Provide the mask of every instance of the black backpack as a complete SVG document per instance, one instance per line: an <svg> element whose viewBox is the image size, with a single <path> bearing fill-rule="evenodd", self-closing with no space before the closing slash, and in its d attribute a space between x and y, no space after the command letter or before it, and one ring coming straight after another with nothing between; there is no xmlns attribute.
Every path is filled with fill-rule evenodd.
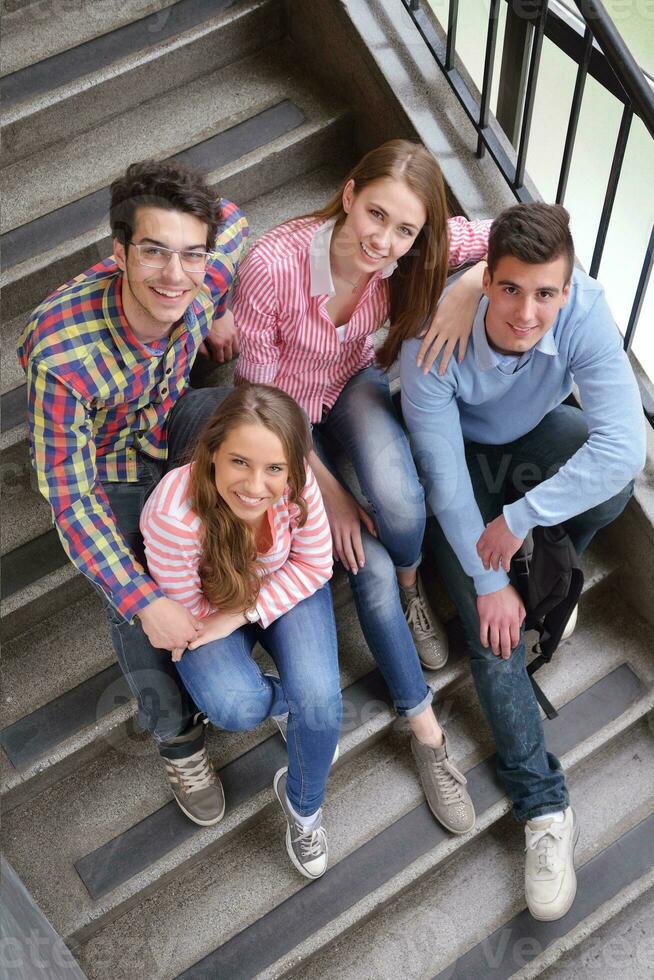
<svg viewBox="0 0 654 980"><path fill-rule="evenodd" d="M517 586L526 609L525 629L535 629L539 635L539 639L532 649L537 655L527 668L535 694L542 708L550 719L558 716L556 711L532 676L544 663L549 663L560 642L562 635L582 592L584 578L576 551L564 528L560 524L549 527L536 527L513 559L513 567L517 580Z"/></svg>

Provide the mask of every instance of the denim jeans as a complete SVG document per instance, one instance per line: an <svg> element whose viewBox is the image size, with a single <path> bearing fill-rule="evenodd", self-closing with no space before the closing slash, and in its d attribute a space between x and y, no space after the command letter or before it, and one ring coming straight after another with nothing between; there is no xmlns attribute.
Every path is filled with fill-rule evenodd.
<svg viewBox="0 0 654 980"><path fill-rule="evenodd" d="M236 630L229 636L186 652L176 666L182 681L197 705L216 726L233 731L249 730L267 718L288 713L287 743L289 760L287 790L290 802L299 815L312 815L322 805L328 775L339 734L342 709L335 624L330 590L327 584L265 628L257 624L248 624ZM269 652L280 675L263 674L251 654L257 640Z"/></svg>
<svg viewBox="0 0 654 980"><path fill-rule="evenodd" d="M141 727L152 734L160 746L185 730L191 722L196 709L180 681L169 651L156 649L150 643L138 619L131 625L103 598L115 653L128 684L138 703L138 716ZM165 473L186 461L201 430L216 407L229 391L226 387L186 391L168 417L168 461L162 463L142 454L138 456L138 483L104 482L103 486L113 511L117 526L137 560L147 568L139 524L140 514L148 497Z"/></svg>
<svg viewBox="0 0 654 980"><path fill-rule="evenodd" d="M412 637L401 606L396 571L416 568L420 563L425 524L424 495L406 437L393 406L386 374L373 366L363 370L350 379L323 420L313 426L314 449L326 466L346 485L335 461L341 455L352 464L362 491L369 503L379 538L375 539L361 526L365 565L349 577L363 634L389 689L397 712L406 716L418 714L431 703L431 694L426 684Z"/></svg>
<svg viewBox="0 0 654 980"><path fill-rule="evenodd" d="M539 709L526 669L524 632L508 660L503 660L481 645L475 592L472 580L465 574L436 521L430 520L427 534L428 546L461 617L471 658L471 669L480 702L496 743L498 773L512 802L515 817L521 821L564 808L568 805L565 777L555 756L547 752ZM535 429L510 444L497 446L466 442L466 457L475 495L484 523L500 515L510 493L512 499L553 475L586 441L588 434L582 411L564 403L547 415ZM624 490L604 503L570 519L565 526L578 554L582 553L598 530L610 523L622 512L633 491L633 484L629 484Z"/></svg>

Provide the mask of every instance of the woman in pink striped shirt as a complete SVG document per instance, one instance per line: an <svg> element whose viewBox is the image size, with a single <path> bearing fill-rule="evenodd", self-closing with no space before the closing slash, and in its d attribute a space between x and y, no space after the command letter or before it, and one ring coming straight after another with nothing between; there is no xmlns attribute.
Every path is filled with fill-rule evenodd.
<svg viewBox="0 0 654 980"><path fill-rule="evenodd" d="M424 594L418 572L425 525L424 495L405 434L391 400L388 376L375 361L374 335L390 317L390 330L377 358L384 369L393 364L403 338L427 330L421 353L428 371L443 341L442 317L467 337L481 292L481 267L476 267L448 292L436 316L436 309L449 267L485 256L490 222L470 222L461 217L448 220L444 184L439 167L424 146L398 139L369 152L354 168L332 200L319 211L288 222L259 238L241 265L235 289L233 311L239 334L240 353L235 379L274 384L291 394L306 411L313 425L314 451L309 458L324 497L337 556L348 570L364 636L387 683L398 713L407 717L414 736L412 744L428 801L438 819L454 832L467 832L474 823L474 811L462 778L448 761L444 735L435 717L421 665L434 671L447 661L447 639ZM350 461L365 501L349 488L351 474L338 463ZM445 345L447 359L456 336ZM439 330L441 339L429 350Z"/></svg>
<svg viewBox="0 0 654 980"><path fill-rule="evenodd" d="M286 848L296 868L309 879L321 876L327 867L327 841L320 817L328 773L337 746L341 709L336 633L328 580L332 573L332 541L320 491L306 460L312 441L304 413L288 395L270 386L250 385L232 390L220 404L201 435L190 464L172 470L159 483L142 512L141 527L150 574L168 597L186 605L199 620L198 638L187 649L172 653L182 680L198 708L217 726L232 731L250 729L268 717L274 718L288 743L288 767L276 773L274 786L287 819ZM266 648L280 675L263 673L251 655L257 640Z"/></svg>

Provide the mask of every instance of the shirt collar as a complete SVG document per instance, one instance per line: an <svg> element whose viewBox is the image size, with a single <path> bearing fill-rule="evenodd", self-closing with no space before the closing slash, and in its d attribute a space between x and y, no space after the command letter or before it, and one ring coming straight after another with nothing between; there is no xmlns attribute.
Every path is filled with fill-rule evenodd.
<svg viewBox="0 0 654 980"><path fill-rule="evenodd" d="M488 297L482 296L473 323L472 336L473 334L475 361L480 370L485 371L496 366L499 362L495 353L488 342L485 326L485 318L488 305ZM518 366L522 366L535 350L552 357L558 353L558 348L554 335L554 326L545 333L534 347L522 355L518 362Z"/></svg>
<svg viewBox="0 0 654 980"><path fill-rule="evenodd" d="M336 292L331 275L330 258L330 244L337 218L333 217L320 224L315 230L312 236L309 252L310 274L310 296L326 295L331 296ZM397 267L397 262L393 261L374 275L384 278L389 277Z"/></svg>

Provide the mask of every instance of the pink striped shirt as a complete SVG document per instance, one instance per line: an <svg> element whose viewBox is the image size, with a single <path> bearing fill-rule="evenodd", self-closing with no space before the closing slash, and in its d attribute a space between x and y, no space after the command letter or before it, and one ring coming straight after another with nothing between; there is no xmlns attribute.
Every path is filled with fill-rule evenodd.
<svg viewBox="0 0 654 980"><path fill-rule="evenodd" d="M240 351L235 380L273 384L290 394L304 409L312 422L320 421L324 408L331 408L348 380L374 361L373 336L388 318L390 301L387 279L397 266L394 262L374 274L368 283L352 316L346 325L336 327L324 307L334 292L329 257L330 242L336 219L324 222L303 218L290 221L261 236L252 247L241 265L234 289L233 312L239 332ZM469 221L461 216L448 220L450 267L482 257L486 251L491 221Z"/></svg>
<svg viewBox="0 0 654 980"><path fill-rule="evenodd" d="M302 527L297 527L298 507L289 501L289 489L268 511L272 540L271 549L258 555L265 574L256 605L262 627L267 626L324 585L331 578L333 565L331 535L320 491L311 469L307 466L307 480L303 494L308 510L307 520ZM190 464L171 470L160 482L144 506L140 521L150 575L168 597L186 605L194 615L202 618L216 611L203 594L198 570L202 555L202 524L200 518L192 509L188 500Z"/></svg>

